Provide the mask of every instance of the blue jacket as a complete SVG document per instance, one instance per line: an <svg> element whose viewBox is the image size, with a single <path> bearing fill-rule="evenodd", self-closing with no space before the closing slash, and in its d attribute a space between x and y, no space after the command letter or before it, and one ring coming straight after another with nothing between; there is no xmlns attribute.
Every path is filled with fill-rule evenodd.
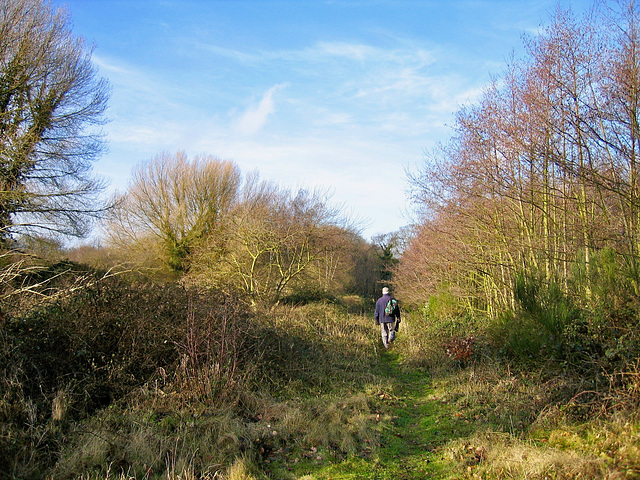
<svg viewBox="0 0 640 480"><path fill-rule="evenodd" d="M400 322L400 311L399 306L396 317L385 315L385 308L388 302L392 298L390 294L385 294L377 300L374 315L376 324L383 323L390 323L395 321Z"/></svg>

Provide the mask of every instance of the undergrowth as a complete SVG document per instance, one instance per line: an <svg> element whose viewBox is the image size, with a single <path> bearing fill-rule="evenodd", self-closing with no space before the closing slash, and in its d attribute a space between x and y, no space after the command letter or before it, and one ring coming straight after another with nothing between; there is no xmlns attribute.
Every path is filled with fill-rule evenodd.
<svg viewBox="0 0 640 480"><path fill-rule="evenodd" d="M591 343L589 353L572 347L585 332L570 333L560 340L572 348L557 349L552 356L546 348L557 333L550 328L543 332L525 332L526 323L515 323L507 326L514 335L510 348L529 337L539 342L540 350L505 350L487 321L466 316L433 316L434 301L424 309L404 316L401 363L414 369L425 368L430 372L432 390L422 400L429 415L429 427L434 434L426 437L432 455L425 460L432 467L426 471L435 478L529 479L620 478L638 478L640 474L639 438L640 424L637 408L640 403L638 365L632 358L603 354L601 360ZM568 303L565 297L551 295L538 308L547 308L548 319L556 319L554 302ZM577 310L562 307L562 312L569 312L575 318ZM568 325L564 313L558 325ZM530 306L527 315L534 315L535 308Z"/></svg>
<svg viewBox="0 0 640 480"><path fill-rule="evenodd" d="M485 323L468 316L435 316L437 301L422 311L405 311L397 339L391 351L380 350L379 334L370 315L362 315L363 302L341 301L279 306L269 311L254 311L236 297L98 275L92 279L83 271L84 286L21 311L6 308L0 330L0 470L4 479L212 479L377 478L381 479L466 478L637 478L640 474L640 423L637 413L640 369L627 359L623 370L576 369L562 354L543 362L521 361L498 348ZM53 283L46 281L46 270L38 270L39 282L79 285L52 268Z"/></svg>
<svg viewBox="0 0 640 480"><path fill-rule="evenodd" d="M96 274L94 279L69 295L53 297L26 310L11 310L0 326L0 469L4 478L37 479L106 478L240 478L242 470L258 476L273 454L280 453L302 458L315 454L341 458L376 443L374 406L360 387L378 382L370 367L376 358L370 319L348 313L348 307L337 302L294 307L284 306L269 312L254 312L238 298L211 292L199 292L168 284L152 284ZM69 284L62 274L46 284Z"/></svg>

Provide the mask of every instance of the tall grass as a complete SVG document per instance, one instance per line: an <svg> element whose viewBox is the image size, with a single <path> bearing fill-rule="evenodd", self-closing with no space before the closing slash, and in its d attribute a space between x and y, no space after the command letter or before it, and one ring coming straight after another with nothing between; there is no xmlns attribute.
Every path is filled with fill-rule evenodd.
<svg viewBox="0 0 640 480"><path fill-rule="evenodd" d="M413 367L419 367L428 368L434 371L447 370L472 359L472 351L477 358L482 355L483 334L480 322L472 316L466 315L462 309L452 306L453 299L446 293L432 299L421 308L404 312L400 328L403 339L403 356L404 362ZM467 345L468 352L461 352L457 355L447 348L454 344Z"/></svg>
<svg viewBox="0 0 640 480"><path fill-rule="evenodd" d="M9 315L0 326L0 467L7 478L36 479L46 475L53 479L80 478L252 478L275 451L299 454L321 448L340 456L355 452L363 445L375 445L375 416L367 396L362 396L360 386L377 381L370 368L376 360L376 331L370 318L349 314L346 307L335 304L280 307L271 312L252 313L238 297L223 296L215 292L198 292L167 284L153 284L95 274L96 280L69 294Z"/></svg>
<svg viewBox="0 0 640 480"><path fill-rule="evenodd" d="M354 300L282 306L261 313L244 306L241 298L96 274L96 281L20 312L13 310L0 325L0 468L7 478L95 479L264 478L272 461L287 466L300 459L330 458L336 461L370 450L380 443L379 419L385 416L374 392L387 391L392 379L383 377L379 353L379 333L370 315L361 314L364 303ZM587 355L569 347L601 323L589 320L587 306L529 278L521 287L521 308L501 330L490 320L465 315L463 310L450 309L452 298L443 294L418 311L404 311L398 346L404 369L430 374L438 401L453 408L455 421L467 424L461 437L447 439L440 451L456 478L560 478L633 475L639 472L638 432L639 364L617 351L611 356L590 346ZM515 334L525 328L539 349L517 350ZM562 349L541 349L559 335ZM577 358L591 358L590 368L575 368ZM75 285L59 276L52 283Z"/></svg>
<svg viewBox="0 0 640 480"><path fill-rule="evenodd" d="M320 303L295 307L280 306L267 315L261 316L257 319L262 330L260 385L269 387L274 393L285 392L289 395L311 396L336 389L349 389L354 383L360 385L374 381L370 366L377 361L376 351L378 336L372 319L365 316L349 314L345 308L334 304Z"/></svg>
<svg viewBox="0 0 640 480"><path fill-rule="evenodd" d="M429 308L408 313L403 320L407 348L403 352L408 364L429 368L433 382L433 399L444 406L437 419L444 425L452 421L468 432L447 440L439 451L446 465L447 478L489 479L510 478L516 479L541 478L571 479L576 478L637 478L640 474L640 419L637 414L639 385L638 364L626 360L611 372L604 368L593 368L593 349L585 366L574 363L585 354L571 348L586 332L571 333L582 322L584 313L567 297L550 287L550 291L528 289L519 293L535 303L524 307L496 332L497 325L489 320L432 316ZM459 362L447 352L452 339L466 339L475 338L475 349L469 362ZM560 343L564 348L554 350L552 341ZM603 367L605 361L596 364Z"/></svg>

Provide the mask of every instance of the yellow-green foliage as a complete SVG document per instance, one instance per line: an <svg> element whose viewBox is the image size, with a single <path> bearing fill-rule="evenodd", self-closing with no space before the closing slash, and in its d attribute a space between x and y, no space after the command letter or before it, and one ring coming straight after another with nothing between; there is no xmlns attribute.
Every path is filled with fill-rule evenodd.
<svg viewBox="0 0 640 480"><path fill-rule="evenodd" d="M254 474L255 467L251 461L246 456L242 456L235 459L234 463L228 468L222 478L225 480L256 480L257 478Z"/></svg>
<svg viewBox="0 0 640 480"><path fill-rule="evenodd" d="M442 478L630 478L640 473L640 423L632 412L638 400L638 373L634 369L596 378L583 377L556 363L530 371L511 365L478 342L473 357L463 365L446 354L447 339L480 329L471 318L442 320L405 310L398 338L391 351L379 351L379 333L371 314L354 315L352 305L325 303L279 307L259 313L243 307L237 298L192 292L169 285L132 284L118 279L101 279L97 284L0 324L0 419L0 464L13 478L34 479L47 475L52 479L236 479L259 480L280 471L284 478L314 477L314 469L327 468L318 478L341 478L336 472L359 468L362 479L400 461L393 471L401 476L405 467L420 472L438 472Z"/></svg>
<svg viewBox="0 0 640 480"><path fill-rule="evenodd" d="M288 392L293 395L308 395L329 390L338 386L349 388L355 381L359 384L373 381L370 366L375 360L378 337L372 317L349 314L339 306L321 303L305 305L299 307L281 306L272 311L268 316L259 317L260 324L264 331L261 345L262 375L260 381L263 386L271 385L279 393Z"/></svg>
<svg viewBox="0 0 640 480"><path fill-rule="evenodd" d="M440 317L432 315L431 310L426 307L422 309L405 311L400 326L400 331L403 338L403 357L405 362L415 367L426 366L432 369L448 368L453 364L452 359L446 355L446 345L453 338L465 338L478 332L479 328L474 318L466 316L461 317L451 316Z"/></svg>
<svg viewBox="0 0 640 480"><path fill-rule="evenodd" d="M588 479L608 478L609 470L604 462L596 457L552 447L536 445L512 435L493 432L484 432L467 439L455 441L446 447L445 457L458 464L460 474L471 479L542 479L546 478L561 479L590 478Z"/></svg>
<svg viewBox="0 0 640 480"><path fill-rule="evenodd" d="M445 406L438 420L446 424L446 411L454 421L466 425L469 433L449 439L441 450L443 461L449 466L452 478L493 479L511 478L515 479L544 478L564 479L583 478L636 478L640 471L640 423L636 413L622 409L606 411L606 403L594 402L593 392L583 391L583 379L539 370L531 372L511 371L506 364L483 362L465 369L440 370L434 381L433 399ZM623 401L623 397L618 396L616 401Z"/></svg>

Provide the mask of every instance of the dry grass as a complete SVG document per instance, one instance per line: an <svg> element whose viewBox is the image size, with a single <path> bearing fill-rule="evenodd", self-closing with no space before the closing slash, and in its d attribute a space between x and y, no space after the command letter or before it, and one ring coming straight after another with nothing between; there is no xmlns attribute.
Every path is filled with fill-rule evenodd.
<svg viewBox="0 0 640 480"><path fill-rule="evenodd" d="M445 455L448 459L458 464L459 473L469 479L571 479L582 478L593 479L618 478L619 473L611 472L605 461L594 456L581 454L575 451L537 445L507 433L486 432L477 434L463 441L459 440L451 443L446 448Z"/></svg>
<svg viewBox="0 0 640 480"><path fill-rule="evenodd" d="M276 456L290 461L312 455L345 456L377 443L376 420L373 391L378 391L370 366L377 356L372 342L378 338L371 318L358 316L346 317L340 307L325 305L300 307L284 307L256 322L255 328L242 330L253 336L248 342L262 349L249 366L238 362L235 368L242 369L233 377L243 379L223 403L210 395L217 387L219 377L205 369L190 369L181 362L173 372L161 370L145 384L81 424L68 434L69 440L51 478L76 478L84 472L96 472L94 478L158 479L163 478L259 478L260 466ZM181 359L205 366L217 362L219 357L210 357L202 343L210 335L189 328L194 313L188 312L186 333L195 339L179 347L192 355ZM59 393L53 403L56 415L62 415L66 395ZM196 379L197 392L189 386L188 378ZM367 383L373 385L363 393L361 388Z"/></svg>
<svg viewBox="0 0 640 480"><path fill-rule="evenodd" d="M338 457L357 452L364 447L377 444L376 417L372 407L373 396L359 394L353 396L277 402L265 398L253 400L253 417L240 418L231 410L203 415L171 413L165 417L135 409L124 415L107 411L92 423L84 425L85 432L58 466L55 478L67 478L75 472L94 469L111 472L105 478L118 478L125 473L131 479L152 478L254 478L258 471L257 464L277 456L293 462L297 458L305 458L313 452L326 452Z"/></svg>
<svg viewBox="0 0 640 480"><path fill-rule="evenodd" d="M333 391L347 391L355 385L376 381L370 367L376 361L378 336L371 317L347 314L340 306L326 304L311 304L297 307L281 306L266 316L261 316L259 320L263 331L261 347L261 367L258 380L261 387L269 389L274 395L286 397L306 397L319 395Z"/></svg>
<svg viewBox="0 0 640 480"><path fill-rule="evenodd" d="M312 462L321 457L339 462L379 444L380 407L376 393L388 390L392 380L377 376L379 335L370 315L352 315L353 308L326 304L281 307L257 317L232 304L212 305L199 298L171 288L123 286L112 279L111 283L23 321L4 324L0 334L2 360L0 415L15 422L2 426L4 438L19 439L18 451L26 461L19 472L22 478L38 478L36 472L49 468L51 479L131 480L180 479L260 479L269 464L291 465L299 460ZM469 326L455 323L425 324L422 318L405 315L400 330L404 369L422 375L426 366L433 378L434 416L448 412L462 436L438 444L456 478L632 478L640 476L640 424L631 407L637 397L638 369L629 371L607 395L592 395L582 379L565 371L517 371L483 356L481 340L465 367L445 354L446 339L462 334ZM47 377L31 379L27 366L60 366ZM99 387L112 389L104 403L96 403L92 397ZM107 342L105 327L118 336L118 342ZM16 425L27 425L19 433Z"/></svg>
<svg viewBox="0 0 640 480"><path fill-rule="evenodd" d="M473 433L450 441L443 449L443 455L451 464L457 478L490 479L609 479L638 478L640 474L640 424L636 412L625 410L609 410L596 416L588 414L595 405L575 405L575 393L581 391L581 380L561 375L542 377L540 372L512 372L503 365L485 362L465 369L450 369L446 375L441 373L434 378L436 389L433 398L451 406L457 421L463 421Z"/></svg>
<svg viewBox="0 0 640 480"><path fill-rule="evenodd" d="M640 478L640 419L637 413L638 369L630 368L628 372L613 379L603 379L597 385L592 378L582 376L561 365L542 365L530 370L510 365L478 341L477 354L466 363L455 361L446 355L447 339L463 334L467 326L449 323L430 323L418 313L405 316L403 324L407 347L403 352L409 365L427 366L432 375L434 388L430 399L442 408L438 418L441 426L448 425L458 432L457 438L452 438L439 449L448 472L444 478L469 479L623 479ZM479 333L471 329L468 333Z"/></svg>
<svg viewBox="0 0 640 480"><path fill-rule="evenodd" d="M256 467L253 461L246 456L241 456L236 458L233 464L229 467L221 478L224 480L257 480L258 478L255 474Z"/></svg>

